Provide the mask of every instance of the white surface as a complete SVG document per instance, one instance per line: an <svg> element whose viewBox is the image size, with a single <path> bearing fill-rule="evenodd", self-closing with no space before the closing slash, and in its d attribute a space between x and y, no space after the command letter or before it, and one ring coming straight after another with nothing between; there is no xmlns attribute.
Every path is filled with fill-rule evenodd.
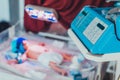
<svg viewBox="0 0 120 80"><path fill-rule="evenodd" d="M41 72L37 72L33 70L31 70L24 75L26 75L32 78L32 79L39 80L44 80L47 75L46 73Z"/></svg>
<svg viewBox="0 0 120 80"><path fill-rule="evenodd" d="M18 76L6 73L2 72L0 72L0 80L29 80L29 79Z"/></svg>
<svg viewBox="0 0 120 80"><path fill-rule="evenodd" d="M65 43L66 42L56 40L53 42L53 46L55 46L61 49L64 47Z"/></svg>

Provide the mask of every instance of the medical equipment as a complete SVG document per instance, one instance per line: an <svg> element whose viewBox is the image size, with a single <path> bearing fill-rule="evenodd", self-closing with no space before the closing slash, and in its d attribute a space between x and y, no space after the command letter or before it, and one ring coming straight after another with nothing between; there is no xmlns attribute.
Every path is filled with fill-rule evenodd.
<svg viewBox="0 0 120 80"><path fill-rule="evenodd" d="M95 11L98 11L93 8L88 7L90 6L86 6L86 8L85 6L74 20L71 25L71 29L73 30L80 40L81 40L88 50L89 51L93 54L108 54L118 52L120 52L120 45L119 34L120 36L119 31L119 27L117 24L116 27L113 26L115 26L112 22L108 20L102 15L98 12ZM117 19L118 22L116 23L119 24L119 19L118 21ZM116 29L116 33L115 31ZM100 9L99 10L100 12ZM117 34L119 35L116 35Z"/></svg>
<svg viewBox="0 0 120 80"><path fill-rule="evenodd" d="M113 8L94 8L89 6L85 6L76 17L73 21L71 25L71 29L68 30L68 33L70 37L71 37L78 47L83 54L87 59L99 62L101 63L98 66L98 71L96 77L99 80L101 80L101 71L100 71L102 64L102 62L110 61L114 61L118 62L116 63L115 80L117 80L120 74L120 53L119 49L120 45L119 35L120 35L118 32L119 32L119 15L112 19L109 18L109 19L106 18L107 12ZM104 15L103 12L103 11L106 11ZM108 15L111 16L113 15ZM114 20L116 21L113 21Z"/></svg>
<svg viewBox="0 0 120 80"><path fill-rule="evenodd" d="M54 9L50 8L43 7L39 6L32 5L28 4L30 5L26 5L25 10L31 18L32 18L45 21L54 22L58 22L58 17L57 13Z"/></svg>

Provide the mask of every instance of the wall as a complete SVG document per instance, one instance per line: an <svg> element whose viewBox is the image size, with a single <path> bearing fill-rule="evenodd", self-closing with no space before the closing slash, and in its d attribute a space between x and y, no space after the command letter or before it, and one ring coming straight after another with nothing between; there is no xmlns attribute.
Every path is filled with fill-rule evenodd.
<svg viewBox="0 0 120 80"><path fill-rule="evenodd" d="M13 24L19 19L23 19L24 9L24 0L0 0L0 21L4 20L9 22Z"/></svg>
<svg viewBox="0 0 120 80"><path fill-rule="evenodd" d="M9 0L0 0L0 22L1 20L10 21L9 8Z"/></svg>

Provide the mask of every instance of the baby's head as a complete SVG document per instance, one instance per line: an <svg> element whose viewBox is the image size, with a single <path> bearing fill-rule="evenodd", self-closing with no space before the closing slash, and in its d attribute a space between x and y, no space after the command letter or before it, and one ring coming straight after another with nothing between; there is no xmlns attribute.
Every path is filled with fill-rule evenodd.
<svg viewBox="0 0 120 80"><path fill-rule="evenodd" d="M18 53L24 53L25 51L23 43L23 41L27 40L24 38L20 37L18 38L14 38L16 39L12 40L11 44L11 48L13 52Z"/></svg>

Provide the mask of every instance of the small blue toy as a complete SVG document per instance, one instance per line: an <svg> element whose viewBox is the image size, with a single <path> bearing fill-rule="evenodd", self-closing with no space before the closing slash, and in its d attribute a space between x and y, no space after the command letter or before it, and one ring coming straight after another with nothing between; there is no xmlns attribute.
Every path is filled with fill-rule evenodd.
<svg viewBox="0 0 120 80"><path fill-rule="evenodd" d="M21 37L19 38L14 39L11 43L11 48L13 52L18 53L24 53L25 51L24 47L22 42L27 39Z"/></svg>
<svg viewBox="0 0 120 80"><path fill-rule="evenodd" d="M21 37L19 38L14 39L11 43L11 48L12 52L16 53L17 55L16 60L17 60L19 64L23 62L21 58L21 55L24 54L25 50L23 45L23 41L27 39Z"/></svg>
<svg viewBox="0 0 120 80"><path fill-rule="evenodd" d="M87 77L83 78L82 75L83 74L79 71L72 71L69 73L73 76L73 80L88 80L88 78Z"/></svg>
<svg viewBox="0 0 120 80"><path fill-rule="evenodd" d="M88 78L82 78L82 76L80 72L79 74L75 74L74 76L74 80L88 80Z"/></svg>

